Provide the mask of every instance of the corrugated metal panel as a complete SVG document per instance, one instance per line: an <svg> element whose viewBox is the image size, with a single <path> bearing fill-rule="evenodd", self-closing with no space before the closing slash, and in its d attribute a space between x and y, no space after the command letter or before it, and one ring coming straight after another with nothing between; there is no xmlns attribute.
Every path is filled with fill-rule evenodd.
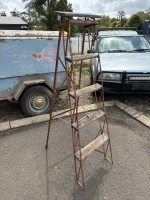
<svg viewBox="0 0 150 200"><path fill-rule="evenodd" d="M4 17L0 16L0 24L19 24L26 25L28 24L19 17L10 17L12 16Z"/></svg>

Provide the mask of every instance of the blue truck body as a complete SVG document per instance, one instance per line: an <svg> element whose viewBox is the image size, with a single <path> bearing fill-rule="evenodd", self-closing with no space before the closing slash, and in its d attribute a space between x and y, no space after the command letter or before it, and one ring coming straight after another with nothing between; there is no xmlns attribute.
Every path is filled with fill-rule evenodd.
<svg viewBox="0 0 150 200"><path fill-rule="evenodd" d="M15 100L20 101L25 91L30 88L36 86L42 86L46 88L51 92L53 88L54 77L56 58L58 38L58 31L28 31L0 30L0 99ZM56 89L65 89L67 85L64 81L66 77L66 73L60 61L59 62L58 66L57 82ZM64 64L64 53L63 46L61 43L60 48L60 58ZM40 108L37 108L37 112L34 113L34 109L32 114L26 113L28 115L34 115L46 113L49 109L45 111L40 112ZM42 95L40 93L40 98ZM39 102L41 103L41 98Z"/></svg>

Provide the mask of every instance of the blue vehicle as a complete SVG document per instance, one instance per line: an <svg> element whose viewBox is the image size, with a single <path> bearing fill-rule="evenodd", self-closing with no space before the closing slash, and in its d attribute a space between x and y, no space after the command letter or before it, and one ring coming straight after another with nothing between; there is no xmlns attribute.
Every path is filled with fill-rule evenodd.
<svg viewBox="0 0 150 200"><path fill-rule="evenodd" d="M50 109L54 78L56 56L58 39L58 31L30 31L8 30L0 30L0 99L6 99L12 101L19 101L21 105L22 110L27 116L31 116L43 114L48 113ZM62 54L60 58L58 69L58 73L56 89L59 90L61 87L61 90L66 89L67 85L66 80L66 73L63 66L62 67L61 61L64 62L64 54L63 47L62 43L60 47Z"/></svg>

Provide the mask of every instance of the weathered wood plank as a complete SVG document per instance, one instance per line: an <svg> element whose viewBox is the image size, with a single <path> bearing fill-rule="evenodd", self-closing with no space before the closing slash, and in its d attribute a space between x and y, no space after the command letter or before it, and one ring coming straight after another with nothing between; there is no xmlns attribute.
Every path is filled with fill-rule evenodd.
<svg viewBox="0 0 150 200"><path fill-rule="evenodd" d="M100 18L103 16L91 13L85 13L71 12L56 11L55 10L55 14L58 15L66 17L83 17L96 18Z"/></svg>
<svg viewBox="0 0 150 200"><path fill-rule="evenodd" d="M97 119L98 119L103 116L104 116L105 113L102 111L100 110L93 113L94 114L88 115L85 119L85 116L83 119L79 120L78 126L79 124L79 129L83 127L84 127ZM73 123L72 126L74 128L77 130L78 130L77 123Z"/></svg>
<svg viewBox="0 0 150 200"><path fill-rule="evenodd" d="M95 91L99 90L103 87L99 84L97 83L92 85L91 85L78 90L71 92L69 92L69 95L74 98L74 99L79 97L85 94L94 92Z"/></svg>
<svg viewBox="0 0 150 200"><path fill-rule="evenodd" d="M83 20L71 20L73 19L69 20L70 23L75 24L82 24L87 26L94 25L98 25L98 22L97 21Z"/></svg>
<svg viewBox="0 0 150 200"><path fill-rule="evenodd" d="M71 57L72 56L66 56L66 60L70 62L75 61L87 60L88 59L97 58L98 56L98 54L84 54L82 55L75 55Z"/></svg>
<svg viewBox="0 0 150 200"><path fill-rule="evenodd" d="M81 150L81 158L82 160L88 155L99 147L103 144L109 139L107 135L105 134L103 134L101 135L94 140L83 148ZM78 152L77 151L75 155L80 161L80 151L79 151Z"/></svg>

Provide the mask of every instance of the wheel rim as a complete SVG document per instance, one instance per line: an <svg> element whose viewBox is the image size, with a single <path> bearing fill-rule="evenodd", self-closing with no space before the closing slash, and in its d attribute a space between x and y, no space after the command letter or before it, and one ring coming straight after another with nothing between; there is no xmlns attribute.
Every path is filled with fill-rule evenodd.
<svg viewBox="0 0 150 200"><path fill-rule="evenodd" d="M46 111L49 106L50 102L48 97L45 95L46 96L40 95L36 95L38 94L34 95L30 98L29 105L30 109L34 112L39 113Z"/></svg>

